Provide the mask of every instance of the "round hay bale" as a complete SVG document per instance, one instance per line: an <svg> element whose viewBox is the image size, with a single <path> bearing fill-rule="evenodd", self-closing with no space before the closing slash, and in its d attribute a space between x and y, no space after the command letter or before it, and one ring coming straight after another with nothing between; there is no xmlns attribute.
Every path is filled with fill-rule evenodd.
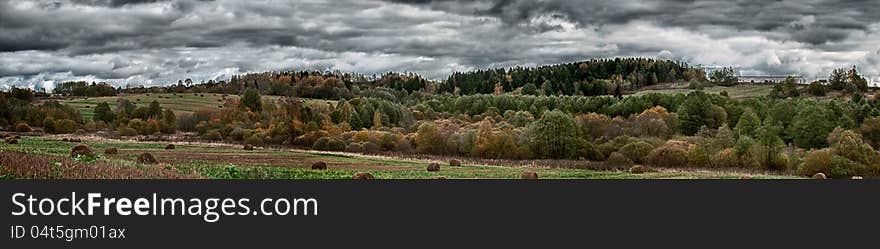
<svg viewBox="0 0 880 249"><path fill-rule="evenodd" d="M249 151L251 151L255 149L254 146L250 145L251 144L247 144L243 146L243 149Z"/></svg>
<svg viewBox="0 0 880 249"><path fill-rule="evenodd" d="M109 155L113 155L118 154L118 150L115 148L111 146L105 147L104 154Z"/></svg>
<svg viewBox="0 0 880 249"><path fill-rule="evenodd" d="M852 176L851 179L854 180L861 180L864 178L860 176Z"/></svg>
<svg viewBox="0 0 880 249"><path fill-rule="evenodd" d="M521 179L538 179L538 176L536 172L523 172L521 176Z"/></svg>
<svg viewBox="0 0 880 249"><path fill-rule="evenodd" d="M327 167L326 163L322 161L317 161L319 162L315 162L311 165L311 169L316 170L326 170L327 168Z"/></svg>
<svg viewBox="0 0 880 249"><path fill-rule="evenodd" d="M645 173L649 171L649 168L645 166L641 165L637 165L630 167L629 172L633 174L640 174Z"/></svg>
<svg viewBox="0 0 880 249"><path fill-rule="evenodd" d="M744 175L739 178L743 180L748 180L752 179L752 177L748 175Z"/></svg>
<svg viewBox="0 0 880 249"><path fill-rule="evenodd" d="M461 166L461 162L459 160L453 159L449 161L449 165L452 166Z"/></svg>
<svg viewBox="0 0 880 249"><path fill-rule="evenodd" d="M158 161L151 153L147 152L141 154L137 157L137 161L138 163L147 164L156 164L159 162Z"/></svg>
<svg viewBox="0 0 880 249"><path fill-rule="evenodd" d="M427 171L431 172L435 172L440 170L440 166L439 163L435 163L431 162L433 163L429 163L427 167Z"/></svg>
<svg viewBox="0 0 880 249"><path fill-rule="evenodd" d="M353 179L374 179L373 175L367 172L357 172L353 177Z"/></svg>
<svg viewBox="0 0 880 249"><path fill-rule="evenodd" d="M168 144L167 146L166 144L165 150L173 150L177 147L173 144Z"/></svg>
<svg viewBox="0 0 880 249"><path fill-rule="evenodd" d="M8 144L18 144L18 140L17 139L13 137L8 137L10 138L6 138L5 141Z"/></svg>
<svg viewBox="0 0 880 249"><path fill-rule="evenodd" d="M827 179L826 175L823 173L817 173L812 176L812 179Z"/></svg>
<svg viewBox="0 0 880 249"><path fill-rule="evenodd" d="M71 149L70 157L84 156L88 156L92 155L92 152L89 146L84 144L79 144L75 146Z"/></svg>

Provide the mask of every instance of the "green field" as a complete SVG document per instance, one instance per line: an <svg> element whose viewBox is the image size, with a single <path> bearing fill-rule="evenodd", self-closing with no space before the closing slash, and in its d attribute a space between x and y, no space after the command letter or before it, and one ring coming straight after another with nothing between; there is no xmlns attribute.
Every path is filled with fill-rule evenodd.
<svg viewBox="0 0 880 249"><path fill-rule="evenodd" d="M439 172L429 172L425 170L428 161L398 159L350 154L319 153L288 150L267 150L246 151L237 147L221 145L177 145L175 150L164 150L165 143L153 143L118 141L83 141L96 151L97 156L92 160L84 163L104 163L116 166L142 168L156 167L177 173L212 179L350 179L355 172L368 172L380 179L424 179L436 177L474 179L518 179L522 173L528 171L536 172L540 178L565 179L739 179L741 174L703 171L680 171L664 170L642 174L634 174L618 171L600 171L580 169L555 169L540 167L508 167L464 164L455 168L443 162ZM23 137L18 145L0 144L0 151L22 152L32 155L54 158L58 161L69 158L70 149L76 144L37 137ZM143 152L153 153L159 161L159 165L147 165L135 163L136 157ZM318 161L327 162L328 170L312 170L309 165ZM120 150L118 155L102 155L102 150L109 145ZM754 175L755 179L770 178L791 178L786 176ZM16 165L0 165L0 167L13 167ZM14 176L14 178L26 178L26 176ZM107 178L117 178L117 176L107 176Z"/></svg>
<svg viewBox="0 0 880 249"><path fill-rule="evenodd" d="M771 93L773 86L768 84L769 85L740 85L728 87L722 86L713 86L704 88L703 91L707 93L716 94L726 91L731 98L746 98L767 96ZM671 89L645 90L632 94L634 96L638 96L650 93L680 94L687 94L695 90L684 88L673 88Z"/></svg>
<svg viewBox="0 0 880 249"><path fill-rule="evenodd" d="M177 114L187 113L191 113L201 109L210 109L215 110L220 108L223 104L223 95L211 93L198 94L190 93L161 93L159 94L146 94L126 95L102 97L92 97L88 98L78 97L71 100L62 100L61 102L69 105L80 111L84 119L92 119L95 106L103 102L107 102L110 105L111 109L115 109L117 99L126 99L139 106L148 106L151 102L155 100L159 102L162 108L170 109ZM263 96L263 100L279 100L280 96ZM226 99L236 99L240 96L234 95L227 95ZM335 103L337 101L321 100L320 101ZM305 99L308 101L317 101L313 99Z"/></svg>

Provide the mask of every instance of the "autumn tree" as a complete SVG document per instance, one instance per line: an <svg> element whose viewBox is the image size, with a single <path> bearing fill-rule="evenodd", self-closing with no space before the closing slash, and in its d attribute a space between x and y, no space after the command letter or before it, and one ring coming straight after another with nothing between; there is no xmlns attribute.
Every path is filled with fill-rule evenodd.
<svg viewBox="0 0 880 249"><path fill-rule="evenodd" d="M93 120L98 121L102 121L108 124L112 123L116 118L116 114L112 112L111 108L107 102L104 102L100 103L95 107L94 112Z"/></svg>
<svg viewBox="0 0 880 249"><path fill-rule="evenodd" d="M262 102L260 94L257 90L253 89L246 89L242 97L241 104L242 107L247 108L251 111L256 112L260 112L262 109Z"/></svg>

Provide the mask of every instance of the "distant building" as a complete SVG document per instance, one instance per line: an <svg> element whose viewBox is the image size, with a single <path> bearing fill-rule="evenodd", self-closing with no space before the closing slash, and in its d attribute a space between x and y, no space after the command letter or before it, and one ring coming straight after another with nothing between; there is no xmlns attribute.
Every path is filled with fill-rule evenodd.
<svg viewBox="0 0 880 249"><path fill-rule="evenodd" d="M779 75L768 75L764 76L738 76L738 83L763 84L771 84L780 83L790 76L788 75L783 76ZM796 75L790 75L797 80L796 84L806 84L808 83L804 77Z"/></svg>
<svg viewBox="0 0 880 249"><path fill-rule="evenodd" d="M704 72L706 74L706 78L709 78L712 72L723 69L728 68L733 70L735 76L740 76L741 74L741 67L737 66L726 66L710 65L708 66L700 66L700 67Z"/></svg>

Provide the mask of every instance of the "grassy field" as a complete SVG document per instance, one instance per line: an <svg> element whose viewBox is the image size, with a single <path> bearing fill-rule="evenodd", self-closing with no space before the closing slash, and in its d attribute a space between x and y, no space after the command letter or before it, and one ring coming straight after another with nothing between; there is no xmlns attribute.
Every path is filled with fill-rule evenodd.
<svg viewBox="0 0 880 249"><path fill-rule="evenodd" d="M37 157L48 158L43 162L76 164L81 166L85 163L109 165L126 168L173 171L164 174L192 176L198 178L225 179L350 179L355 172L368 172L380 179L426 179L436 177L474 179L512 179L519 178L522 172L529 171L536 172L541 178L564 179L738 179L741 174L701 171L680 171L664 170L642 174L634 174L618 171L599 171L580 169L569 169L534 167L512 167L477 165L465 165L453 167L443 162L440 172L429 172L425 170L428 161L398 159L358 155L308 152L288 150L266 150L246 151L237 147L222 145L177 145L175 150L164 150L165 143L152 143L117 141L83 141L96 152L97 156L84 161L79 159L71 161L69 157L70 149L77 144L37 137L23 137L18 145L0 144L0 151L8 153L18 152ZM156 165L136 164L136 157L143 152L153 153L160 163ZM312 170L309 165L318 161L327 162L328 170ZM105 155L101 153L108 145L119 149L119 155ZM783 176L763 175L753 175L755 179L770 178L791 178ZM0 165L0 171L5 167L13 167L17 165ZM105 178L127 178L124 176L110 176ZM14 178L29 178L26 176L7 176Z"/></svg>
<svg viewBox="0 0 880 249"><path fill-rule="evenodd" d="M768 84L766 85L739 85L730 87L720 86L705 87L703 91L707 93L718 94L725 90L731 98L746 98L768 96L772 89L772 85ZM645 90L633 94L634 96L638 96L650 93L687 94L695 90L684 88L675 88L673 89Z"/></svg>
<svg viewBox="0 0 880 249"><path fill-rule="evenodd" d="M158 101L163 108L171 109L177 114L194 112L200 109L219 109L224 102L224 98L222 94L205 93L204 94L184 93L180 94L168 93L162 93L160 94L142 94L104 97L92 97L88 98L78 97L71 100L62 100L61 102L69 105L80 111L84 119L92 119L95 106L103 102L107 102L110 105L111 109L115 109L117 99L126 99L139 106L147 106L154 100ZM280 96L263 96L263 100L279 100ZM227 95L226 99L237 99L238 95ZM337 101L319 100L334 103ZM305 99L308 101L317 101L312 99Z"/></svg>

